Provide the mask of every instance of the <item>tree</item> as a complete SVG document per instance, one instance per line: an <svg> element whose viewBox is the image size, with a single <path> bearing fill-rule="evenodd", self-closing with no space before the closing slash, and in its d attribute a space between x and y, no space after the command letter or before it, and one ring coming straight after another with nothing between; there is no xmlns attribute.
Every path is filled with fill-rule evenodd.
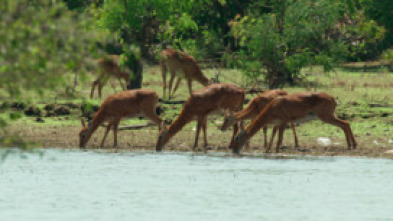
<svg viewBox="0 0 393 221"><path fill-rule="evenodd" d="M364 12L367 18L374 20L378 23L377 24L382 26L386 29L386 33L384 36L383 41L379 41L374 44L369 46L366 51L374 52L372 58L374 58L382 53L386 49L393 46L393 19L392 21L393 13L393 5L391 0L380 0L376 1L372 0L356 0L359 6ZM371 56L365 57L367 58Z"/></svg>
<svg viewBox="0 0 393 221"><path fill-rule="evenodd" d="M89 17L85 14L69 11L66 6L62 1L47 0L38 0L34 1L24 0L12 0L0 2L0 87L5 88L11 96L16 96L20 94L21 90L33 90L41 94L46 90L69 86L66 80L69 75L78 71L83 74L84 66L87 66L87 58L96 52L96 40L100 36L99 32L91 31Z"/></svg>
<svg viewBox="0 0 393 221"><path fill-rule="evenodd" d="M232 33L237 40L242 49L238 52L236 61L238 66L245 70L247 76L258 76L265 72L267 84L272 88L282 87L287 82L292 84L300 72L303 67L314 65L322 65L326 71L332 70L334 63L348 56L350 46L354 42L352 36L359 37L359 33L362 34L360 28L354 24L346 24L340 23L344 17L349 15L348 10L348 5L344 2L337 0L311 0L307 1L285 0L273 1L264 0L256 2L249 10L247 15L242 17L238 16L230 23L232 27ZM266 13L260 13L260 7L271 9ZM382 30L377 30L379 37ZM345 32L347 39L343 38Z"/></svg>
<svg viewBox="0 0 393 221"><path fill-rule="evenodd" d="M150 50L153 43L158 43L158 40L165 40L175 44L177 43L177 39L181 39L183 35L187 35L187 33L197 29L197 27L187 12L191 10L193 5L200 1L176 0L115 0L113 1L106 1L97 13L99 25L119 37L122 44L135 45L140 48L141 56L145 58L151 58Z"/></svg>

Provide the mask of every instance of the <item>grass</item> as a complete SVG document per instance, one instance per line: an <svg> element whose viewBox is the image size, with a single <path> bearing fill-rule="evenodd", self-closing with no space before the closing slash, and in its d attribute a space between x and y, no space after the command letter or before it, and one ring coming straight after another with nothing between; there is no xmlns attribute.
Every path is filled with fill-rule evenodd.
<svg viewBox="0 0 393 221"><path fill-rule="evenodd" d="M342 69L326 74L318 68L309 68L302 73L305 80L300 86L283 88L290 93L298 91L323 91L335 97L339 103L336 113L342 118L347 119L350 123L361 150L349 152L346 149L344 134L339 128L316 121L311 122L297 127L300 145L308 150L304 154L322 154L331 153L341 155L360 155L386 157L382 152L393 148L393 100L392 96L393 80L393 74L382 68L374 72L350 71ZM35 117L26 117L20 110L20 118L10 122L0 136L13 136L17 135L25 141L32 141L44 147L63 147L72 148L77 146L80 127L80 109L73 109L70 116L48 117L43 118L45 123L37 123ZM96 94L94 99L89 99L90 93L90 86L95 75L87 75L87 80L77 85L75 97L66 97L60 88L57 92L49 92L43 97L39 97L29 92L21 99L29 105L34 105L41 108L48 103L62 104L69 103L80 104L87 102L98 105L105 99L99 100ZM126 149L154 149L157 133L156 126L136 131L119 131L119 146ZM226 151L232 131L223 133L216 129L222 118L218 116L212 116L209 121L208 138L211 148ZM194 140L195 121L187 126L170 141L166 150L189 150ZM153 89L162 95L162 80L159 66L145 66L144 73L143 87ZM220 81L230 83L237 83L244 87L250 87L239 71L232 69L220 69ZM181 111L182 105L161 104L165 111L162 116L165 119L175 119ZM284 153L300 153L293 148L292 130L286 130L283 144L289 148L284 148ZM260 151L263 143L262 133L258 133L256 137L252 138L250 151ZM188 88L183 80L174 100L186 100L188 96ZM109 83L103 88L103 98L121 90L118 81L112 81L117 86L113 89ZM89 147L98 145L103 134L103 130L99 130L93 136L89 143ZM320 137L327 137L332 140L332 146L322 147L316 140ZM122 120L121 125L142 124L147 121L138 119ZM0 113L0 117L5 118L16 111L7 108ZM212 79L215 70L211 69L204 69L205 75ZM106 141L106 146L111 147L113 140L111 132ZM194 81L193 91L204 87ZM13 99L5 98L4 93L0 92L5 101L13 102ZM249 94L246 98L251 99L254 95Z"/></svg>

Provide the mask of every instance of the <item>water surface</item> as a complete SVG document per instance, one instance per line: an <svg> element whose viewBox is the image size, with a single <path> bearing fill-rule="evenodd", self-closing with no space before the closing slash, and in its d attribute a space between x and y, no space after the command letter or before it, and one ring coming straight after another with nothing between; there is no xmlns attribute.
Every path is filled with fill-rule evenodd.
<svg viewBox="0 0 393 221"><path fill-rule="evenodd" d="M393 220L393 160L335 157L251 157L235 158L221 154L198 155L190 153L168 153L138 152L112 153L101 152L51 149L44 151L42 158L37 154L13 154L0 164L0 220L14 221L29 220L51 221L88 220L144 220L148 221L159 220L177 221L204 220L300 220Z"/></svg>

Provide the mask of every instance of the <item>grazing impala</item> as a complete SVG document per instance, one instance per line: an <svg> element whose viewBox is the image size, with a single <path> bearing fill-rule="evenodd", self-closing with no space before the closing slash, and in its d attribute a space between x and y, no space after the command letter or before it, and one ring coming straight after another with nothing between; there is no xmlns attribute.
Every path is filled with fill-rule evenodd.
<svg viewBox="0 0 393 221"><path fill-rule="evenodd" d="M127 89L128 88L130 83L130 72L124 70L120 67L119 66L120 56L116 55L109 55L99 59L96 61L99 68L99 73L98 77L95 81L94 80L92 85L90 97L93 98L95 87L97 86L99 98L101 98L102 88L107 82L109 78L114 77L120 80L121 79L125 80L126 84ZM121 83L121 85L124 91L125 89L124 87Z"/></svg>
<svg viewBox="0 0 393 221"><path fill-rule="evenodd" d="M280 96L288 95L286 91L276 89L278 90L270 90L262 93L256 97L251 100L248 105L245 109L234 114L231 112L225 114L223 125L221 126L221 130L225 131L228 127L240 121L256 118L263 109L274 99ZM263 126L264 140L264 147L267 148L267 125ZM291 125L294 136L295 144L296 147L299 147L295 129L294 125L291 121ZM271 143L274 137L272 135Z"/></svg>
<svg viewBox="0 0 393 221"><path fill-rule="evenodd" d="M301 93L296 93L276 98L256 117L246 129L241 128L241 130L234 140L232 148L234 153L238 154L245 143L262 127L268 124L274 124L278 126L279 130L279 135L276 147L276 152L278 152L283 138L283 134L286 124L291 121L295 122L300 121L306 121L316 117L325 122L340 127L344 131L347 141L348 149L355 149L357 145L351 129L350 124L346 121L339 119L335 114L336 103L334 98L328 94L317 92L303 92ZM268 152L271 148L271 142L267 150Z"/></svg>
<svg viewBox="0 0 393 221"><path fill-rule="evenodd" d="M121 92L110 96L105 100L95 115L92 121L86 126L82 119L82 129L79 134L80 138L80 147L84 148L91 136L100 125L106 121L108 121L105 134L100 145L102 147L109 131L112 127L114 134L114 146L117 147L117 130L120 120L125 117L138 117L142 116L147 118L155 123L159 126L161 125L162 119L156 115L155 109L158 102L158 95L155 91L147 89L135 89Z"/></svg>
<svg viewBox="0 0 393 221"><path fill-rule="evenodd" d="M202 72L200 68L194 58L184 52L173 50L175 49L166 49L161 52L160 63L162 72L163 86L163 97L166 98L166 74L169 70L170 76L168 91L168 96L169 98L174 95L180 83L181 79L186 79L188 84L189 94L193 93L192 92L192 81L197 81L206 87L210 81ZM178 78L174 88L172 89L173 80L176 76Z"/></svg>
<svg viewBox="0 0 393 221"><path fill-rule="evenodd" d="M198 145L198 141L200 129L202 128L204 133L204 143L205 151L208 144L206 134L207 121L208 115L228 109L234 111L238 111L242 109L245 95L243 89L234 85L228 84L213 84L193 93L192 93L184 105L180 114L169 128L164 124L158 138L156 146L156 151L161 151L172 136L173 136L183 128L183 126L193 120L197 120L197 127L194 146L193 147L193 151ZM237 133L238 125L234 123L234 130L231 141L232 143L235 134Z"/></svg>

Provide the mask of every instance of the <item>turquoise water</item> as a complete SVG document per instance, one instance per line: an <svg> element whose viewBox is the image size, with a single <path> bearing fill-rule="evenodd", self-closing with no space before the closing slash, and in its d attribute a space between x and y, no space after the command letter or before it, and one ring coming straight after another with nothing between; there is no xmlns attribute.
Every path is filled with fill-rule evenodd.
<svg viewBox="0 0 393 221"><path fill-rule="evenodd" d="M190 153L169 153L137 152L111 153L87 151L47 149L41 158L38 154L11 154L0 165L0 220L9 221L37 220L41 221L50 220L63 221L78 220L166 220L170 221L211 220L315 220L393 220L393 160L338 157L250 157L236 158L222 154L198 155Z"/></svg>

